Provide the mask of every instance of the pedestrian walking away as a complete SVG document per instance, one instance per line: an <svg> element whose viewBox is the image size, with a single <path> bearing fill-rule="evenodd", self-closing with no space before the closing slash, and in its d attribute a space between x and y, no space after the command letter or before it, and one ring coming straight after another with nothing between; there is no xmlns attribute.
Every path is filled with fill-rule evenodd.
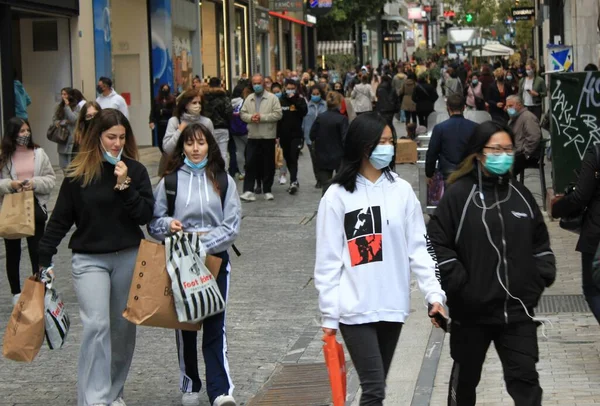
<svg viewBox="0 0 600 406"><path fill-rule="evenodd" d="M303 120L302 124L305 142L308 147L311 159L312 167L316 182L315 187L321 189L321 184L318 177L318 170L317 159L315 153L315 149L310 136L311 129L316 119L319 115L327 110L327 105L324 92L317 86L313 86L310 90L310 99L307 106L307 113Z"/></svg>
<svg viewBox="0 0 600 406"><path fill-rule="evenodd" d="M348 130L348 120L340 111L340 102L342 98L338 92L329 92L327 95L327 106L328 110L317 117L311 128L309 137L313 143L312 146L316 160L317 172L317 179L322 188L323 195L330 185L334 172L339 170L344 154L344 147L346 134Z"/></svg>
<svg viewBox="0 0 600 406"><path fill-rule="evenodd" d="M54 114L52 118L52 123L58 127L63 126L68 130L69 136L64 144L57 144L57 150L59 157L59 166L64 171L73 159L74 135L79 113L82 107L86 102L83 98L83 96L79 90L70 88L63 88L61 91L61 101L57 106Z"/></svg>
<svg viewBox="0 0 600 406"><path fill-rule="evenodd" d="M256 199L253 189L259 173L261 173L262 189L266 200L273 200L272 188L275 170L275 140L277 133L277 123L282 117L282 112L280 102L274 94L264 91L264 80L262 75L257 74L252 77L253 92L245 100L240 113L242 120L248 124L248 142L246 156L246 163L247 169L241 199L248 202L255 201Z"/></svg>
<svg viewBox="0 0 600 406"><path fill-rule="evenodd" d="M239 234L241 218L241 206L234 179L227 175L217 141L207 128L199 124L190 124L182 133L167 165L165 175L159 183L154 193L156 200L153 219L148 228L153 237L162 241L168 236L176 232L199 233L201 241L209 254L219 256L223 261L216 281L223 297L227 301L231 268L228 251ZM227 345L225 321L227 313L221 313L203 320L202 328L203 332L202 349L206 371L207 392L211 406L236 406L232 393L234 389L227 354ZM202 386L198 369L197 346L197 331L177 331L176 338L180 370L180 389L183 393L182 406L200 406L199 392ZM175 193L173 203L169 203L169 196Z"/></svg>
<svg viewBox="0 0 600 406"><path fill-rule="evenodd" d="M419 121L419 125L427 128L427 121L428 117L435 109L435 103L439 96L436 89L434 87L427 83L427 75L423 73L419 78L415 89L412 96L412 100L416 105L416 111Z"/></svg>
<svg viewBox="0 0 600 406"><path fill-rule="evenodd" d="M179 95L174 115L169 120L165 136L163 140L163 149L167 154L171 154L176 146L182 131L190 124L203 124L212 134L214 130L213 122L205 116L201 115L203 102L203 94L201 90L190 89Z"/></svg>
<svg viewBox="0 0 600 406"><path fill-rule="evenodd" d="M600 171L600 147L596 144L591 144L584 157L576 184L572 192L564 196L560 194L552 201L551 208L552 217L559 218L575 217L584 213L579 239L575 248L581 254L582 280L582 289L589 307L599 324L600 322L600 275L595 258L595 254L600 243L600 189L598 179Z"/></svg>
<svg viewBox="0 0 600 406"><path fill-rule="evenodd" d="M229 128L233 113L233 109L231 101L226 92L222 87L220 78L216 77L212 77L209 81L209 87L204 95L204 115L212 121L214 128L214 135L225 163L225 167L228 171L229 165L228 149L229 135Z"/></svg>
<svg viewBox="0 0 600 406"><path fill-rule="evenodd" d="M308 108L305 99L298 94L296 82L288 78L285 85L285 95L281 97L280 102L282 113L282 118L277 124L277 137L282 148L287 167L289 171L290 181L290 185L287 192L291 194L296 194L300 186L298 180L298 159L303 137L302 126L303 120L307 113Z"/></svg>
<svg viewBox="0 0 600 406"><path fill-rule="evenodd" d="M436 276L436 264L429 251L421 205L409 184L390 171L389 167L394 155L392 130L378 113L365 113L351 122L346 139L343 164L332 185L322 198L318 209L315 272L315 285L319 293L319 304L324 335L335 335L340 330L360 379L362 391L360 405L382 406L385 398L386 379L403 324L410 312L410 287L411 271L415 276L427 302L433 306L428 315L444 316L445 295Z"/></svg>
<svg viewBox="0 0 600 406"><path fill-rule="evenodd" d="M73 157L77 155L83 142L83 140L87 135L88 131L91 126L92 121L99 111L103 110L98 103L94 101L90 101L85 103L81 108L79 114L73 138L73 150L72 148Z"/></svg>
<svg viewBox="0 0 600 406"><path fill-rule="evenodd" d="M416 84L416 75L412 72L408 72L407 77L405 81L399 96L401 99L401 108L405 113L406 122L407 124L411 122L417 123L417 118L416 105L413 99L413 94L415 90Z"/></svg>
<svg viewBox="0 0 600 406"><path fill-rule="evenodd" d="M127 104L124 98L116 92L113 88L113 83L111 79L106 77L100 77L98 83L96 90L99 95L95 101L104 109L110 108L119 110L128 120L129 118L129 113Z"/></svg>
<svg viewBox="0 0 600 406"><path fill-rule="evenodd" d="M230 156L230 164L229 173L233 176L237 174L239 180L244 180L246 169L246 148L248 141L248 133L247 124L241 118L240 114L243 103L245 99L251 92L247 82L243 82L235 87L232 94L232 118L230 122L230 135L235 144L235 156Z"/></svg>
<svg viewBox="0 0 600 406"><path fill-rule="evenodd" d="M550 247L550 240L543 216L534 198L528 189L511 178L510 169L513 162L514 136L509 128L497 122L489 121L478 125L469 143L468 156L448 179L450 186L446 191L428 225L428 231L438 260L442 285L448 297L448 305L451 317L450 354L454 361L448 394L448 406L472 406L476 404L476 392L489 345L493 341L502 365L507 391L516 406L538 406L542 404L542 391L536 366L538 359L537 322L533 312L544 290L554 282L556 275L555 257Z"/></svg>
<svg viewBox="0 0 600 406"><path fill-rule="evenodd" d="M153 101L150 115L149 124L150 128L156 131L156 142L162 154L159 164L158 173L160 174L164 171L164 167L168 158L168 157L163 148L163 141L167 130L168 122L173 115L176 105L176 98L171 93L170 85L166 84L161 85L159 93Z"/></svg>
<svg viewBox="0 0 600 406"><path fill-rule="evenodd" d="M78 406L124 406L124 387L135 348L136 326L123 318L122 313L126 306L139 245L144 236L140 226L146 225L152 218L154 203L150 179L146 169L138 160L137 144L128 120L119 110L104 109L94 117L91 127L81 146L82 152L75 157L61 186L54 210L40 244L39 255L40 268L50 267L58 246L75 223L76 229L71 238L69 245L72 251L72 278L78 301L83 329L81 339L77 378ZM59 278L61 270L55 269Z"/></svg>
<svg viewBox="0 0 600 406"><path fill-rule="evenodd" d="M46 205L55 186L55 175L50 160L44 150L34 143L28 121L15 116L7 121L0 149L0 206L6 195L28 191L34 191L34 212L35 234L27 239L28 250L33 275L39 270L38 250L40 240L44 233L47 211ZM6 272L13 300L13 305L17 303L21 292L20 273L21 247L21 239L4 239L6 255Z"/></svg>

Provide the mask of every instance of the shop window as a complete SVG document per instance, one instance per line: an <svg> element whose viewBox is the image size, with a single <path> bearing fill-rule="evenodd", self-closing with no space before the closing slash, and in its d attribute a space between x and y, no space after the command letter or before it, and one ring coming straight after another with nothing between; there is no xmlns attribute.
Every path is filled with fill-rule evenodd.
<svg viewBox="0 0 600 406"><path fill-rule="evenodd" d="M58 25L56 20L47 20L43 21L32 21L33 51L37 52L58 51Z"/></svg>

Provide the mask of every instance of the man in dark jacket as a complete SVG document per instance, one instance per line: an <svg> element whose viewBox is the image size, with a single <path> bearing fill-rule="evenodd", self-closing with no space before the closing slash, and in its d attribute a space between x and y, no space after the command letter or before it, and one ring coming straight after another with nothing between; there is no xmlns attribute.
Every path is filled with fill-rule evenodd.
<svg viewBox="0 0 600 406"><path fill-rule="evenodd" d="M465 105L463 97L457 94L453 94L447 97L447 107L449 119L435 126L432 133L426 156L426 163L425 167L428 180L430 183L435 171L437 162L439 162L439 170L442 174L445 181L465 157L468 146L468 142L474 131L477 123L467 119L463 115Z"/></svg>
<svg viewBox="0 0 600 406"><path fill-rule="evenodd" d="M305 99L298 94L296 80L288 79L285 83L285 93L280 100L283 115L281 120L277 123L277 136L279 140L290 175L290 186L287 191L291 194L295 194L298 190L299 184L297 177L298 169L298 157L304 134L302 128L303 118L308 113L308 108Z"/></svg>
<svg viewBox="0 0 600 406"><path fill-rule="evenodd" d="M536 165L542 152L539 148L542 137L541 128L537 116L526 108L519 96L515 95L507 96L506 103L506 110L510 118L509 125L515 135L515 155L513 169L513 174L515 177L525 170L528 165L532 163Z"/></svg>
<svg viewBox="0 0 600 406"><path fill-rule="evenodd" d="M427 121L428 117L435 109L435 103L439 96L436 89L427 82L427 74L423 74L418 78L417 85L411 99L416 103L416 110L419 122L419 125L427 127Z"/></svg>
<svg viewBox="0 0 600 406"><path fill-rule="evenodd" d="M377 98L376 109L385 119L392 130L393 128L393 120L394 116L399 110L399 100L398 95L395 89L392 85L392 78L388 75L384 75L379 86L377 88L376 96Z"/></svg>
<svg viewBox="0 0 600 406"><path fill-rule="evenodd" d="M204 96L205 103L203 115L210 119L213 123L215 131L214 136L219 146L223 158L226 164L226 170L228 167L228 155L229 127L233 112L233 108L230 99L225 91L221 86L221 80L217 77L212 77L209 82L209 87Z"/></svg>

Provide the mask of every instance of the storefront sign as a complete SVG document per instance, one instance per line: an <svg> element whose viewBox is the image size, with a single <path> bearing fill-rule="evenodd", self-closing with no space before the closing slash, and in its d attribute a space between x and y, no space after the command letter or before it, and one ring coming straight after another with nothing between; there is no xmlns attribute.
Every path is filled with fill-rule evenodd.
<svg viewBox="0 0 600 406"><path fill-rule="evenodd" d="M290 11L288 12L297 11L304 11L304 2L301 0L272 0L270 8L273 11Z"/></svg>
<svg viewBox="0 0 600 406"><path fill-rule="evenodd" d="M319 17L321 17L325 15L331 11L333 4L333 0L307 0L307 11Z"/></svg>
<svg viewBox="0 0 600 406"><path fill-rule="evenodd" d="M386 43L402 43L403 39L403 34L401 33L384 33L383 36L383 42Z"/></svg>
<svg viewBox="0 0 600 406"><path fill-rule="evenodd" d="M256 19L255 24L257 31L262 32L269 32L269 16L268 11L261 10L257 10L256 15Z"/></svg>
<svg viewBox="0 0 600 406"><path fill-rule="evenodd" d="M533 7L522 7L518 8L512 8L512 15L515 21L525 21L535 17L535 8Z"/></svg>

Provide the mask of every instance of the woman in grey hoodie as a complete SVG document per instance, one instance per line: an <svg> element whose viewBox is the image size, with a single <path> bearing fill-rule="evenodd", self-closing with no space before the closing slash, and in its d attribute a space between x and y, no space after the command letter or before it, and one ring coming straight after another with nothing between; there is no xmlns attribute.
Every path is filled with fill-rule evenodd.
<svg viewBox="0 0 600 406"><path fill-rule="evenodd" d="M56 110L53 117L53 125L67 127L69 134L66 144L57 144L57 150L59 157L59 166L64 171L73 159L74 135L79 113L82 107L85 103L83 96L79 90L70 88L63 88L61 91L61 101L57 106Z"/></svg>
<svg viewBox="0 0 600 406"><path fill-rule="evenodd" d="M154 218L148 226L150 234L157 239L164 240L167 236L180 231L200 234L200 239L209 254L220 257L223 261L216 281L223 297L227 300L230 276L230 267L228 251L239 234L241 218L241 206L234 179L225 173L225 164L216 141L212 133L206 126L194 123L189 125L182 131L175 144L163 178L159 183L154 193L155 199ZM202 350L206 368L207 392L211 406L236 406L235 401L232 396L233 388L226 351L227 345L225 330L225 313L221 313L203 320L203 337ZM197 331L178 331L176 333L180 369L181 369L180 389L183 393L182 406L200 405L199 393L202 386L198 371L197 348ZM176 172L176 194L174 205L169 205L166 186L167 178Z"/></svg>
<svg viewBox="0 0 600 406"><path fill-rule="evenodd" d="M209 130L211 134L214 133L214 127L212 121L208 118L201 115L202 107L204 101L202 91L198 89L188 89L178 97L177 104L174 115L168 122L166 132L163 141L163 149L166 154L171 154L175 148L182 132L188 124L202 124Z"/></svg>

